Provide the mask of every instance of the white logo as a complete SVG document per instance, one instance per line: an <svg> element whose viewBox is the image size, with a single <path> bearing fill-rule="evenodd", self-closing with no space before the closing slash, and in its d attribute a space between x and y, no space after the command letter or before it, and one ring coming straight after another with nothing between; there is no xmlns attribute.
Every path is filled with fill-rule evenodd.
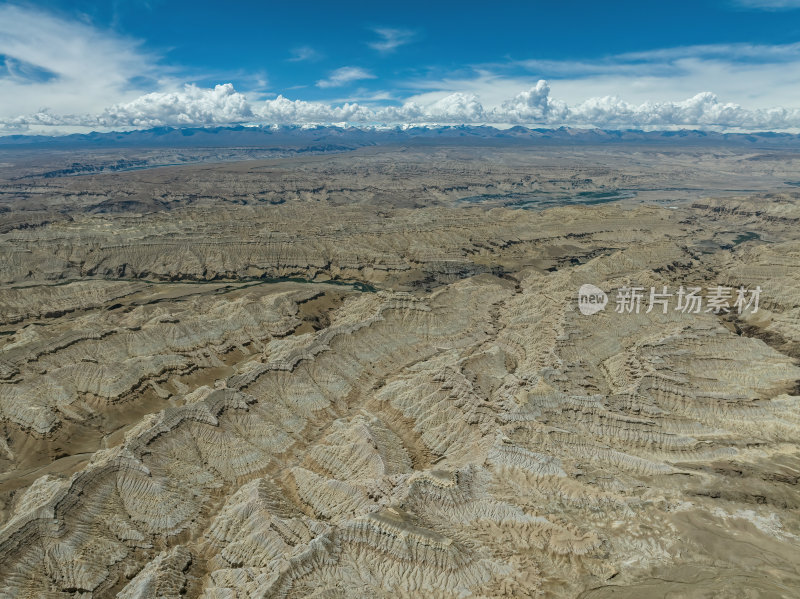
<svg viewBox="0 0 800 599"><path fill-rule="evenodd" d="M717 285L706 288L707 294L703 296L701 287L685 287L681 285L675 293L670 292L668 285L662 285L660 292L656 286L651 287L648 294L646 288L641 286L622 286L617 291L615 312L620 313L650 314L657 306L662 314L669 314L673 298L676 304L672 310L690 314L711 313L720 315L734 312L740 314L747 312L754 314L759 311L759 303L762 289L759 285L752 290L743 286L738 288ZM607 294L595 285L585 284L578 289L578 308L583 315L591 315L605 309L608 302Z"/></svg>
<svg viewBox="0 0 800 599"><path fill-rule="evenodd" d="M591 315L605 309L608 301L608 297L604 291L592 284L584 284L579 288L578 295L578 306L581 313L585 315Z"/></svg>

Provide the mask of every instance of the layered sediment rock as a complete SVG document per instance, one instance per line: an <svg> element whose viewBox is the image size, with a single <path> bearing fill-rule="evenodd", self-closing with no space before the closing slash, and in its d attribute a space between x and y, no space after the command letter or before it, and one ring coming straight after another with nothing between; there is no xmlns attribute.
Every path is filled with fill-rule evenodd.
<svg viewBox="0 0 800 599"><path fill-rule="evenodd" d="M315 199L311 196L268 207L181 208L162 213L88 215L0 235L9 256L0 297L5 335L0 336L0 413L5 432L0 447L0 597L429 597L500 596L607 597L620 587L637 597L689 578L699 594L730 596L739 588L769 596L770 589L798 589L800 397L797 393L797 247L794 195L759 210L763 198L702 201L675 209L622 205L554 208L541 212L442 205L397 208L365 200L357 209ZM615 292L623 286L676 290L680 285L763 287L759 312L662 310L616 311ZM607 309L588 316L578 310L577 290L588 282L610 294ZM316 282L257 280L262 275L301 275ZM79 280L54 287L52 279L61 267ZM332 277L363 283L357 286L321 282ZM760 232L737 240L736 230Z"/></svg>

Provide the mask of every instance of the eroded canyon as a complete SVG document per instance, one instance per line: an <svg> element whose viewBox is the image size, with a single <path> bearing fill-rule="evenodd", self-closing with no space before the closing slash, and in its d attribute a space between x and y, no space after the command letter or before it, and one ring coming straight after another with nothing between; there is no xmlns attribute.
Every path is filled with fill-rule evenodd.
<svg viewBox="0 0 800 599"><path fill-rule="evenodd" d="M372 147L329 155L236 161L96 174L63 172L67 158L19 153L2 157L0 200L0 597L327 597L665 597L788 598L800 595L800 199L797 152L731 148L427 146ZM624 286L675 290L682 286L763 289L757 311L616 311L613 295ZM580 313L577 292L586 283L606 291L611 303L594 315Z"/></svg>

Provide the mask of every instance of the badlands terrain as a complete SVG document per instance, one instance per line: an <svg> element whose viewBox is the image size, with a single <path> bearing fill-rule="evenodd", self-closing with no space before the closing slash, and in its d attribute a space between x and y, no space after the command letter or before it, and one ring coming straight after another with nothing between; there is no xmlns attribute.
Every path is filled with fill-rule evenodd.
<svg viewBox="0 0 800 599"><path fill-rule="evenodd" d="M800 598L800 155L790 148L616 144L608 146L430 142L312 151L109 149L75 152L4 148L0 153L0 598L298 597L773 598ZM618 288L762 288L757 311L615 310ZM588 316L579 311L578 288L589 283L608 293L607 309Z"/></svg>

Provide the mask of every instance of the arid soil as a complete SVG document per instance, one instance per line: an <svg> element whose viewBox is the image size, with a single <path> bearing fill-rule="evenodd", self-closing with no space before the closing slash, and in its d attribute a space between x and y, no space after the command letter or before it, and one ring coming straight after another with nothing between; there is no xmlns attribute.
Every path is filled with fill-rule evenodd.
<svg viewBox="0 0 800 599"><path fill-rule="evenodd" d="M678 148L475 148L461 147L374 147L334 154L94 173L87 167L70 172L60 156L7 153L0 156L0 578L1 598L304 597L794 598L800 594L800 154L784 151ZM692 311L647 309L650 289L676 291L681 287L730 288L729 309ZM588 316L579 309L578 288L594 284L609 297L606 309ZM641 310L617 310L620 288L643 288ZM758 309L733 306L738 288L761 289ZM89 153L72 162L88 166L101 159ZM135 154L111 157L100 160L146 160Z"/></svg>

